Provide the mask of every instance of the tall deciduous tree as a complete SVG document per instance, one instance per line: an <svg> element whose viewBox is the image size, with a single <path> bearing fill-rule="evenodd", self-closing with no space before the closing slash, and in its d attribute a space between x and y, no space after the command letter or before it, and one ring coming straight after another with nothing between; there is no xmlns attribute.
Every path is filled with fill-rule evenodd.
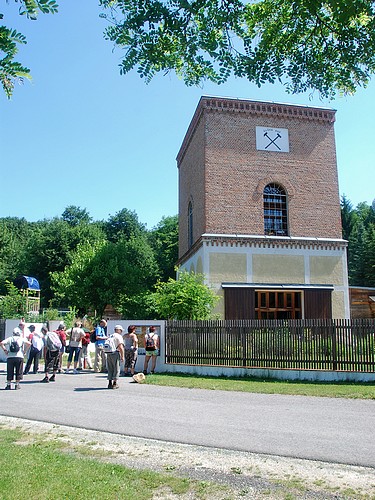
<svg viewBox="0 0 375 500"><path fill-rule="evenodd" d="M87 224L92 221L92 219L88 211L84 207L83 209L78 206L72 205L67 206L62 214L62 219L66 222L71 226L76 226L83 223Z"/></svg>
<svg viewBox="0 0 375 500"><path fill-rule="evenodd" d="M161 281L165 281L169 278L175 277L175 268L178 258L178 215L175 216L163 217L159 223L149 234L149 240L154 251L156 260L158 264Z"/></svg>
<svg viewBox="0 0 375 500"><path fill-rule="evenodd" d="M5 285L7 292L5 296L0 297L0 317L6 319L18 318L23 317L27 315L27 302L26 298L13 284L6 280Z"/></svg>
<svg viewBox="0 0 375 500"><path fill-rule="evenodd" d="M104 222L104 230L109 241L116 242L124 238L130 239L139 236L145 232L145 225L139 222L136 212L125 208L113 215L109 217L108 221Z"/></svg>
<svg viewBox="0 0 375 500"><path fill-rule="evenodd" d="M60 303L72 305L84 312L95 312L100 317L108 304L121 308L125 314L127 308L123 306L127 298L148 291L156 279L157 267L152 250L144 237L128 239L122 239L115 243L105 241L99 242L95 245L80 245L75 253L71 255L71 261L62 272L52 273L51 277L56 296L60 299Z"/></svg>
<svg viewBox="0 0 375 500"><path fill-rule="evenodd" d="M124 54L120 67L123 74L136 67L138 73L148 81L157 73L174 70L188 85L196 85L207 79L221 84L232 74L238 77L244 77L260 86L266 82L280 81L293 93L316 88L322 95L331 97L337 92L351 93L360 85L366 85L375 68L375 3L370 0L294 0L199 0L195 1L183 0L99 0L110 23L105 36L122 49Z"/></svg>
<svg viewBox="0 0 375 500"><path fill-rule="evenodd" d="M23 265L25 258L26 246L31 234L31 225L23 218L10 217L0 218L0 294L6 293L5 281L13 281L16 276L25 272Z"/></svg>
<svg viewBox="0 0 375 500"><path fill-rule="evenodd" d="M156 291L153 295L155 309L161 318L181 320L201 320L210 319L212 315L213 309L219 298L214 291L204 284L204 276L199 274L189 273L183 270L179 275L179 279L175 280L171 278L166 282L158 282L156 286Z"/></svg>
<svg viewBox="0 0 375 500"><path fill-rule="evenodd" d="M53 295L51 290L50 273L53 271L62 271L70 260L70 253L76 249L79 243L87 242L91 244L104 238L104 234L97 224L79 224L75 226L71 226L68 222L56 217L57 218L32 223L33 231L27 242L25 242L25 249L23 267L23 273L37 277L43 291L43 305L46 306Z"/></svg>

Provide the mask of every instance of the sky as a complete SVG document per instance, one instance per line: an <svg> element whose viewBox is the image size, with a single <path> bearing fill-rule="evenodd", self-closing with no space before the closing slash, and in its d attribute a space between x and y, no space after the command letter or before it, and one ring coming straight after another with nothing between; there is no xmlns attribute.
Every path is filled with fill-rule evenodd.
<svg viewBox="0 0 375 500"><path fill-rule="evenodd" d="M287 93L281 85L265 85L260 89L246 80L233 78L224 85L205 84L201 87L187 87L173 74L156 76L147 86L134 70L124 76L118 71L122 52L102 37L107 22L99 17L100 9L93 0L60 0L59 14L40 15L37 21L31 21L18 15L17 5L11 2L2 6L5 25L19 30L27 36L28 44L20 47L17 59L31 69L33 80L17 86L10 101L0 91L0 168L1 184L0 217L14 216L33 221L60 216L68 205L75 205L86 209L94 220L105 220L125 208L136 212L140 221L152 230L163 217L178 214L178 174L176 156L201 95L210 95L328 107L337 109L335 128L340 194L345 194L355 207L360 202L371 204L375 197L375 121L375 81L365 89L359 89L354 96L338 97L333 101L321 100L318 93L293 95Z"/></svg>

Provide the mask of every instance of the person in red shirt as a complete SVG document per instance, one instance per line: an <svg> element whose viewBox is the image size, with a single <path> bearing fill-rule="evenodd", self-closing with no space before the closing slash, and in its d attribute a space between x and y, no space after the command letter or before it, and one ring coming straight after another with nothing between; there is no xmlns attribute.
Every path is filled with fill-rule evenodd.
<svg viewBox="0 0 375 500"><path fill-rule="evenodd" d="M92 366L91 357L89 353L88 347L90 343L90 335L91 337L90 331L86 332L85 331L85 336L82 340L82 348L80 352L80 354L78 370L82 370L85 366L86 364L87 368L92 369Z"/></svg>
<svg viewBox="0 0 375 500"><path fill-rule="evenodd" d="M58 335L60 339L62 346L59 353L58 369L58 373L61 373L62 367L62 360L65 349L66 343L66 328L65 323L61 322L58 327L55 331Z"/></svg>

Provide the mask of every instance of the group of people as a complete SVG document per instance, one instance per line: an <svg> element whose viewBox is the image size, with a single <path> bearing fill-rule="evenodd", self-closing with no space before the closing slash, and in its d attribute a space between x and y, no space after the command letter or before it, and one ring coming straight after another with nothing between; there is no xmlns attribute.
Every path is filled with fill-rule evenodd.
<svg viewBox="0 0 375 500"><path fill-rule="evenodd" d="M7 357L7 379L6 390L10 390L13 379L15 377L15 389L19 389L22 378L30 372L32 365L34 374L38 373L40 358L44 357L44 377L40 382L45 383L54 382L57 373L61 372L64 351L68 353L67 363L65 373L69 373L73 361L73 373L78 373L85 365L96 372L107 372L108 389L117 389L122 363L124 376L134 376L138 353L138 339L136 333L136 326L132 325L125 332L121 325L116 325L113 334L107 334L107 321L102 319L93 332L85 332L80 321L76 321L73 327L67 331L65 324L61 322L56 331L50 332L44 325L38 333L34 325L28 327L29 333L25 332L25 326L23 322L13 330L12 336L3 340L0 344ZM147 375L149 362L151 359L151 374L155 371L157 357L159 353L160 340L155 327L151 326L145 336L145 360L143 370L143 375ZM90 342L95 342L95 352L94 365L93 367L88 349ZM28 354L26 365L23 370L24 358Z"/></svg>
<svg viewBox="0 0 375 500"><path fill-rule="evenodd" d="M125 332L121 325L116 325L112 335L107 335L107 322L102 318L94 333L95 347L94 371L98 372L100 371L107 372L108 385L108 389L117 389L122 362L124 366L123 372L124 376L134 376L138 353L138 338L136 334L136 326L131 324ZM148 365L151 358L151 374L155 371L157 357L159 353L160 340L155 327L151 326L145 336L145 358L143 374L147 375Z"/></svg>

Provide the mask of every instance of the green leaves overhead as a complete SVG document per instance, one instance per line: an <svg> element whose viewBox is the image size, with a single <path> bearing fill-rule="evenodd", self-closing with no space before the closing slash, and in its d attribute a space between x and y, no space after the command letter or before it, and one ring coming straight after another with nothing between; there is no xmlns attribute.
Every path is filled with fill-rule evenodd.
<svg viewBox="0 0 375 500"><path fill-rule="evenodd" d="M134 68L147 83L158 73L164 74L173 71L188 85L199 85L206 80L219 84L223 83L232 75L245 78L259 86L267 82L281 82L289 92L295 93L318 89L322 96L332 97L337 93L353 93L358 86L366 86L375 68L375 2L368 0L216 0L98 0L103 12L99 15L109 21L104 36L124 51L119 71L124 75ZM29 69L15 60L19 45L26 43L25 36L10 28L0 25L0 80L7 97L11 96L15 82L30 77ZM21 14L34 21L39 13L57 13L58 6L55 0L16 0Z"/></svg>
<svg viewBox="0 0 375 500"><path fill-rule="evenodd" d="M237 0L200 0L189 2L185 0L101 0L100 4L103 8L109 23L105 36L125 51L120 67L121 73L126 73L134 68L148 82L156 73L174 71L189 85L197 85L206 79L219 84L225 82L231 74L245 78L259 86L267 82L279 81L286 85L287 90L294 93L316 88L324 96L332 97L336 92L351 93L359 86L367 84L375 66L375 37L374 2L367 0L302 0L298 2L290 0L265 0L245 2Z"/></svg>
<svg viewBox="0 0 375 500"><path fill-rule="evenodd" d="M30 78L29 69L25 67L21 64L13 60L18 51L17 44L26 44L26 38L15 30L9 29L4 26L0 26L0 54L3 56L0 60L0 82L8 98L11 98L15 80L23 81L24 78Z"/></svg>
<svg viewBox="0 0 375 500"><path fill-rule="evenodd" d="M17 81L22 83L25 78L30 79L30 70L20 63L14 60L18 52L18 45L27 43L25 36L13 29L4 26L0 26L0 82L7 97L10 98L13 92L14 86ZM19 14L27 16L31 20L36 20L38 12L47 13L54 13L58 11L58 6L55 0L15 0L19 5ZM4 20L4 15L0 13L0 20Z"/></svg>
<svg viewBox="0 0 375 500"><path fill-rule="evenodd" d="M36 20L38 15L39 11L43 13L56 13L58 10L58 3L54 0L19 0L20 5L19 10L20 15L25 15L32 20ZM17 2L18 4L18 0L14 0Z"/></svg>

